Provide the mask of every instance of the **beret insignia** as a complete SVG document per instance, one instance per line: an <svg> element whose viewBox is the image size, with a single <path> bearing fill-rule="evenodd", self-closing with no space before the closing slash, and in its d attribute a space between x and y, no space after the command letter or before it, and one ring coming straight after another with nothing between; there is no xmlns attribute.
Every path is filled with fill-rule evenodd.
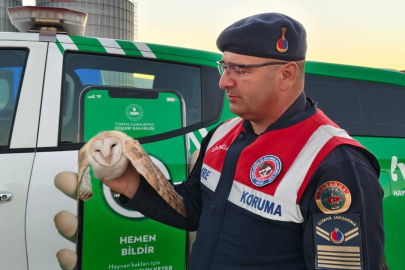
<svg viewBox="0 0 405 270"><path fill-rule="evenodd" d="M283 53L287 52L288 48L288 42L286 38L285 39L285 34L287 29L286 27L282 27L282 37L277 41L276 46L278 52Z"/></svg>
<svg viewBox="0 0 405 270"><path fill-rule="evenodd" d="M343 184L337 181L330 181L321 185L318 189L315 196L316 202L321 211L326 214L335 214L342 213L348 210L350 206L351 202L351 194L348 188Z"/></svg>

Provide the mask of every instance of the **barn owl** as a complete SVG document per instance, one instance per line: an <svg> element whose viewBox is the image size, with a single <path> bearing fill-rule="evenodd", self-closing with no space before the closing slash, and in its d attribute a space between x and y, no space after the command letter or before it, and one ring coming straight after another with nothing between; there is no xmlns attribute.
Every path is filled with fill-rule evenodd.
<svg viewBox="0 0 405 270"><path fill-rule="evenodd" d="M141 174L166 202L178 212L184 216L186 216L184 203L181 196L176 192L171 184L165 177L158 167L154 164L147 153L143 149L137 140L135 140L122 132L116 131L109 131L105 132L101 132L95 136L80 149L79 154L78 193L78 199L87 200L93 196L89 164L92 166L93 173L96 178L102 178L108 181L121 176L128 166L134 166L137 171Z"/></svg>

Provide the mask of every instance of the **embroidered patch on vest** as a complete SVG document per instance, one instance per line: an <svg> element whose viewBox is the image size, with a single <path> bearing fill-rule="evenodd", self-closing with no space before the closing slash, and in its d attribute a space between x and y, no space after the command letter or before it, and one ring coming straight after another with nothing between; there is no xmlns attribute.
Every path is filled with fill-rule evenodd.
<svg viewBox="0 0 405 270"><path fill-rule="evenodd" d="M342 213L348 210L350 206L351 202L351 194L348 188L343 184L337 181L330 181L321 185L318 189L315 196L317 205L323 213L330 214L335 214Z"/></svg>
<svg viewBox="0 0 405 270"><path fill-rule="evenodd" d="M336 215L314 214L313 217L314 247L316 257L315 264L316 269L352 269L363 270L362 260L363 261L361 241L360 215Z"/></svg>
<svg viewBox="0 0 405 270"><path fill-rule="evenodd" d="M262 187L268 184L272 183L279 174L282 168L281 160L277 157L272 155L267 155L260 158L255 162L251 168L250 173L250 178L253 184L258 187Z"/></svg>

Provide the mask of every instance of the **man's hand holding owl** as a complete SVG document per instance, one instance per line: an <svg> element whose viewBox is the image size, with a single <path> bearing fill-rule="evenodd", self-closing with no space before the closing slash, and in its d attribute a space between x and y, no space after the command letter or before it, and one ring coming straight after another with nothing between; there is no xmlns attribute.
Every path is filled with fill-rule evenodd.
<svg viewBox="0 0 405 270"><path fill-rule="evenodd" d="M113 180L108 180L101 179L104 185L108 186L111 189L119 193L124 195L130 199L134 196L139 186L140 182L140 176L137 170L132 166L128 166L127 168L121 176Z"/></svg>

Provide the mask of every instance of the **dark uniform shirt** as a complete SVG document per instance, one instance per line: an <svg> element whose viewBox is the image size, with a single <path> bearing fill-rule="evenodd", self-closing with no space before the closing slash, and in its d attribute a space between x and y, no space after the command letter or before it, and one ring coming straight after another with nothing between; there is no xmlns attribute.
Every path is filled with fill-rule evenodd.
<svg viewBox="0 0 405 270"><path fill-rule="evenodd" d="M303 223L284 222L274 220L265 224L258 220L255 224L251 213L246 211L246 215L228 215L236 206L224 200L229 194L231 185L220 181L213 197L208 199L204 197L203 187L200 182L202 164L208 143L216 129L212 129L202 141L199 157L187 181L175 186L176 191L182 196L186 207L187 217L183 217L168 205L145 180L141 178L141 183L137 192L131 200L121 199L126 206L140 212L146 216L171 226L189 231L197 231L197 238L192 250L191 270L208 269L222 270L249 269L315 269L317 263L322 262L317 260L316 248L313 218L317 214L325 215L318 206L315 199L315 193L325 182L336 181L344 184L350 191L352 200L349 209L344 214L353 214L359 218L362 259L361 269L378 269L383 252L384 242L382 204L383 193L378 181L379 166L376 160L368 151L349 145L341 145L333 149L320 164L312 176L299 202L300 209L304 219ZM286 112L273 124L268 127L265 132L290 126L303 120L316 113L316 106L302 94ZM243 121L245 131L229 147L220 179L232 179L240 152L257 138L249 121Z"/></svg>

